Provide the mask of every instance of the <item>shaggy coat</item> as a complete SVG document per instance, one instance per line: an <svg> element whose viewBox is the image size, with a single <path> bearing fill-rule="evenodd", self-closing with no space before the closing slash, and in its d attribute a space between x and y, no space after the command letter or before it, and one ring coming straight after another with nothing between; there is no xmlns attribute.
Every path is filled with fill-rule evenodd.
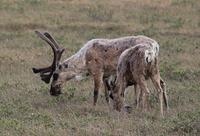
<svg viewBox="0 0 200 136"><path fill-rule="evenodd" d="M97 100L100 87L101 87L102 79L104 84L105 90L105 94L107 102L109 101L109 97L108 92L109 86L107 82L109 77L116 74L116 70L117 64L119 57L123 51L138 44L143 43L151 43L157 47L158 52L159 50L159 46L157 42L156 41L144 36L131 36L129 37L125 37L114 39L94 39L90 41L74 55L65 61L61 64L62 68L61 70L60 68L60 75L58 79L54 80L56 84L61 83L69 79L79 76L79 77L83 75L90 75L93 77L94 81L94 103L92 104L96 105ZM54 87L54 81L52 84L53 84Z"/></svg>
<svg viewBox="0 0 200 136"><path fill-rule="evenodd" d="M157 50L155 50L151 44L152 43L142 43L144 44L139 44L136 46L128 49L123 52L120 57L118 62L117 71L117 78L116 80L114 90L113 88L112 93L114 101L114 109L120 111L123 105L123 103L121 99L121 96L123 96L125 89L128 85L132 84L136 86L135 88L136 90L138 85L140 87L143 100L143 107L146 108L146 104L147 104L146 100L147 98L145 97L149 96L149 89L148 91L146 80L151 79L154 85L159 93L160 105L161 114L163 115L163 98L164 96L164 101L167 107L168 107L166 89L162 87L161 82L162 84L162 80L160 76L159 69L158 58L158 54Z"/></svg>

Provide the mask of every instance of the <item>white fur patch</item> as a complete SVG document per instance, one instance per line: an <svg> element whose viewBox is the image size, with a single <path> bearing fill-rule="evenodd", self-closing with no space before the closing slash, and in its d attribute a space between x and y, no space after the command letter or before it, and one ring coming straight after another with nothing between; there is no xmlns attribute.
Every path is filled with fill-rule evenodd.
<svg viewBox="0 0 200 136"><path fill-rule="evenodd" d="M80 81L84 79L85 78L81 75L76 75L75 78L77 81Z"/></svg>
<svg viewBox="0 0 200 136"><path fill-rule="evenodd" d="M154 61L155 57L156 57L156 53L154 49L149 49L151 50L146 50L145 53L145 61L146 63L150 63L150 62Z"/></svg>
<svg viewBox="0 0 200 136"><path fill-rule="evenodd" d="M108 84L110 85L115 82L116 76L115 75L111 75L110 77L109 75Z"/></svg>
<svg viewBox="0 0 200 136"><path fill-rule="evenodd" d="M153 42L152 44L153 48L154 53L155 51L155 53L156 58L159 54L159 44L157 42Z"/></svg>

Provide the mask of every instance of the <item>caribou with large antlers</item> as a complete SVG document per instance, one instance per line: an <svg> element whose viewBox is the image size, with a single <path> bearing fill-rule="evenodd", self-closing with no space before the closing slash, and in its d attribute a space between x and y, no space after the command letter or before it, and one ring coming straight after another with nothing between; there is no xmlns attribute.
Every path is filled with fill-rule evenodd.
<svg viewBox="0 0 200 136"><path fill-rule="evenodd" d="M63 52L64 52L64 48L59 47L59 46L55 39L47 32L43 33L36 30L36 34L50 45L54 53L54 57L52 65L48 67L44 68L33 68L33 73L40 73L41 78L45 83L49 83L51 78L53 77L51 84L50 94L55 96L61 94L61 85L65 82L71 79L76 78L81 76L90 75L94 78L94 106L96 104L102 80L104 85L105 91L106 101L109 102L109 95L108 91L110 87L109 86L108 80L111 75L116 75L116 71L117 63L119 57L123 51L138 44L143 43L151 43L157 45L159 44L156 41L145 36L133 36L125 37L114 39L94 39L87 42L78 52L67 59L60 63L60 59Z"/></svg>

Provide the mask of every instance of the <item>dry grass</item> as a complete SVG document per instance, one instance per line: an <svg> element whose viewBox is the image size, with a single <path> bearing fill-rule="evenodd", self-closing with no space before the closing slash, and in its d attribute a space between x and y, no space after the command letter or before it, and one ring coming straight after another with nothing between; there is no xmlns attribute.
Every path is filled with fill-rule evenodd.
<svg viewBox="0 0 200 136"><path fill-rule="evenodd" d="M200 15L199 17L200 2L196 0L119 0L116 1L106 0L99 1L95 0L23 0L19 1L15 0L0 0L0 76L0 135L6 136L21 135L27 136L28 135L54 135L58 136L63 135L150 135L200 135L200 73L200 54L199 40L200 32ZM93 82L89 79L79 82L71 81L66 84L63 90L64 94L58 97L51 97L48 92L49 86L41 82L38 76L33 75L31 71L31 66L45 66L49 64L51 60L51 51L34 33L35 29L50 31L62 45L68 49L62 58L66 58L81 48L85 42L93 38L111 38L129 35L143 34L151 37L159 41L161 47L160 62L160 67L162 76L167 82L170 101L170 110L164 119L159 117L158 102L156 94L151 96L152 109L147 113L142 112L134 109L132 113L127 115L122 113L117 113L110 111L104 99L103 94L99 99L97 107L92 107L93 90L92 92ZM129 102L133 103L133 93L130 88Z"/></svg>

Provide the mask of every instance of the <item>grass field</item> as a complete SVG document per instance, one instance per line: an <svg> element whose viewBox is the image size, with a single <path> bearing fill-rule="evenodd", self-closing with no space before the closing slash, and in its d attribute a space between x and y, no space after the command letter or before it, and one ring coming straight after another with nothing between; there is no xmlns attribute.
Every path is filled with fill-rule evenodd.
<svg viewBox="0 0 200 136"><path fill-rule="evenodd" d="M183 136L200 135L200 13L200 0L115 0L46 0L1 0L0 3L0 136L58 136L79 135L130 136L163 136L167 135L172 136ZM72 81L66 83L63 90L64 94L57 97L53 97L49 95L49 85L44 84L37 75L34 75L31 70L33 66L37 67L46 66L50 64L52 60L52 53L49 47L34 34L34 30L42 30L49 31L63 47L68 49L63 55L62 60L78 51L87 41L93 38L114 38L123 36L143 34L153 38L160 43L160 69L162 76L167 83L170 110L166 114L164 119L159 116L159 106L157 97L155 93L152 94L150 99L152 107L150 111L145 113L134 109L131 114L121 114L110 111L107 105L102 91L96 107L92 107L93 97L93 83L91 78L80 82ZM133 103L134 93L130 87L128 102Z"/></svg>

